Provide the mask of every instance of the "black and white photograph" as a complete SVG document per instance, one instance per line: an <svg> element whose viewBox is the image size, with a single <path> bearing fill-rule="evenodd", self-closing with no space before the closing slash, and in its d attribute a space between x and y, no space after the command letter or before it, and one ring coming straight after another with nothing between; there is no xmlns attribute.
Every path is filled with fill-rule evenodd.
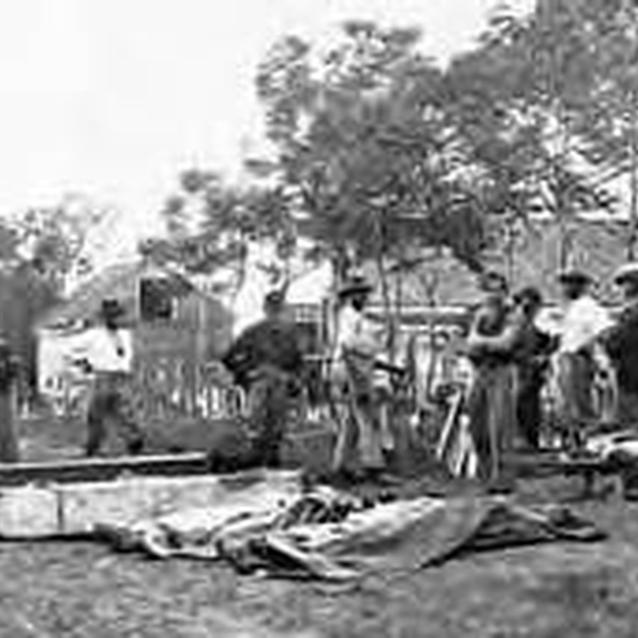
<svg viewBox="0 0 638 638"><path fill-rule="evenodd" d="M638 0L233 0L21 0L0 8L0 638L634 638L638 633Z"/></svg>

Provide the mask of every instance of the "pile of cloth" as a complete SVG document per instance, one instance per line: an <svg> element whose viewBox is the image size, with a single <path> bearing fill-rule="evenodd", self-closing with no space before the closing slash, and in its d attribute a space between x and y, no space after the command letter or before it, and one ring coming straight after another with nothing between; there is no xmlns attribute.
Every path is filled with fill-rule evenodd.
<svg viewBox="0 0 638 638"><path fill-rule="evenodd" d="M635 431L629 430L620 431L598 434L590 436L587 441L585 447L586 452L604 462L614 462L631 465L632 464L638 465L638 435Z"/></svg>
<svg viewBox="0 0 638 638"><path fill-rule="evenodd" d="M357 497L326 487L318 487L274 508L243 507L236 503L180 512L128 525L98 525L95 529L95 537L109 543L118 551L141 551L154 558L189 557L198 559L227 561L240 573L260 573L277 577L346 581L373 571L411 570L431 567L472 552L543 542L570 541L592 542L603 539L606 535L591 523L582 519L565 507L553 506L530 508L499 498L465 498L447 499L424 497L394 500L388 495L373 499Z"/></svg>

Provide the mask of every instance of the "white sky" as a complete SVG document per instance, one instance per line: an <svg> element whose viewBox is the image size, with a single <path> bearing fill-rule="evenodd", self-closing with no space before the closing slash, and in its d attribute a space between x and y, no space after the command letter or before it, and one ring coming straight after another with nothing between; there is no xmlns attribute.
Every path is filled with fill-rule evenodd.
<svg viewBox="0 0 638 638"><path fill-rule="evenodd" d="M192 164L235 171L242 153L259 135L259 112L253 93L253 73L266 48L281 35L292 32L307 36L320 35L333 25L349 17L373 18L385 23L418 24L424 29L427 52L444 57L470 41L497 0L233 0L226 2L211 0L23 0L0 4L0 65L2 117L0 121L0 216L29 205L51 203L68 191L85 193L100 202L116 204L126 215L129 236L150 233L157 209L174 184L179 170Z"/></svg>

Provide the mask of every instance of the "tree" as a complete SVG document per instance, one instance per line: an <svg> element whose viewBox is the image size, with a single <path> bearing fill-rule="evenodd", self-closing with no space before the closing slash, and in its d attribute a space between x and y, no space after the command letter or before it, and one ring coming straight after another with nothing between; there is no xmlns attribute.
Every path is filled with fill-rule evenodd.
<svg viewBox="0 0 638 638"><path fill-rule="evenodd" d="M459 239L463 221L473 220L467 199L462 207L457 191L464 189L454 174L464 149L454 130L447 127L441 72L417 52L420 35L416 29L384 29L369 22L350 22L343 25L343 39L332 48L313 60L311 46L289 36L276 45L261 65L257 79L258 93L265 107L268 135L278 149L283 181L298 193L302 210L309 215L313 235L318 241L332 243L339 237L339 250L351 242L364 257L386 251L392 246L400 246L402 237L418 231L426 242L447 241L466 256L474 231Z"/></svg>
<svg viewBox="0 0 638 638"><path fill-rule="evenodd" d="M0 224L0 329L21 361L22 379L25 383L22 388L21 399L34 396L37 389L37 360L35 326L44 313L61 300L67 277L78 269L90 269L92 265L86 251L86 246L89 235L108 215L108 209L98 207L84 198L68 196L55 206L29 209L4 220Z"/></svg>
<svg viewBox="0 0 638 638"><path fill-rule="evenodd" d="M64 294L67 278L74 274L87 275L94 267L87 249L88 241L93 231L107 220L113 211L107 207L97 205L93 202L81 196L70 195L65 197L56 205L44 207L31 207L13 217L12 222L12 230L15 236L17 252L21 261L30 263L33 269L49 281L52 287L60 294Z"/></svg>
<svg viewBox="0 0 638 638"><path fill-rule="evenodd" d="M465 142L447 115L444 74L418 52L419 31L414 29L386 29L370 22L350 22L343 25L342 39L325 53L319 52L297 38L289 37L276 44L261 65L257 79L258 94L265 108L268 135L277 148L281 181L297 195L298 207L305 215L305 232L333 256L337 272L351 250L358 260L371 259L377 264L388 322L392 328L390 296L386 273L388 259L400 259L406 242L417 240L424 245L450 245L459 257L478 269L482 238L482 217L476 193L476 182L468 166Z"/></svg>
<svg viewBox="0 0 638 638"><path fill-rule="evenodd" d="M167 230L167 238L146 241L139 247L142 254L151 256L158 261L177 265L192 273L209 274L220 268L230 268L235 271L234 294L238 292L245 279L249 245L251 241L268 239L275 242L279 256L287 263L295 245L295 229L289 214L289 202L282 190L277 188L239 187L227 184L217 173L198 169L190 169L180 175L178 192L168 198L162 212ZM283 271L283 279L290 274Z"/></svg>
<svg viewBox="0 0 638 638"><path fill-rule="evenodd" d="M463 134L469 141L475 161L485 168L487 201L493 211L517 215L526 219L530 210L539 205L554 215L563 229L564 239L560 259L563 264L568 260L568 224L578 213L588 210L612 210L616 203L609 188L611 180L628 170L627 136L617 135L628 118L623 110L634 112L627 97L627 57L630 47L619 12L622 8L619 1L589 0L539 0L530 15L517 16L505 8L495 15L476 50L455 59L447 75L450 92L450 107L456 111L455 118Z"/></svg>

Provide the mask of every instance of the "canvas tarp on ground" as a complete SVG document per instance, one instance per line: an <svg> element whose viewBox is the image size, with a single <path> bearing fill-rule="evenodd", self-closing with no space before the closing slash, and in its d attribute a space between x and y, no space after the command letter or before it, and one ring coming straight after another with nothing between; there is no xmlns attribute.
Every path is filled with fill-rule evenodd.
<svg viewBox="0 0 638 638"><path fill-rule="evenodd" d="M366 503L325 487L317 491L302 495L275 509L225 506L179 512L162 518L120 526L97 526L96 536L111 543L120 550L142 551L156 558L184 557L230 561L241 573L262 570L271 575L329 580L348 580L381 569L385 573L431 567L469 552L543 542L601 540L605 535L592 524L581 519L570 510L559 506L527 508L499 498L469 498L443 499L426 497L382 503L366 507Z"/></svg>

